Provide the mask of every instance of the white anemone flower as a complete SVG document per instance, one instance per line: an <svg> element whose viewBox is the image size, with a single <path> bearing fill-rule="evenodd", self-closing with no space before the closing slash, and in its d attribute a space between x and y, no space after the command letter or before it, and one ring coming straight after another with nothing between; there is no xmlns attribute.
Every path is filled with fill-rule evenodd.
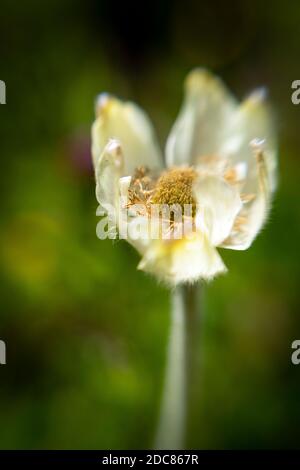
<svg viewBox="0 0 300 470"><path fill-rule="evenodd" d="M272 115L266 100L265 91L261 89L255 91L240 104L230 93L220 79L203 69L195 69L186 78L184 102L168 138L163 158L151 124L146 114L134 103L122 101L108 94L101 94L96 103L96 118L92 130L92 152L96 178L96 196L102 208L112 207L126 215L126 229L127 239L141 254L139 268L154 275L172 285L204 279L208 280L227 270L216 248L244 250L249 247L263 226L269 214L272 196L276 186L276 143ZM132 227L147 225L153 214L150 209L153 204L192 204L192 231L179 238L170 238L133 235ZM137 205L143 204L146 210L135 210ZM118 228L122 235L123 229L118 222Z"/></svg>

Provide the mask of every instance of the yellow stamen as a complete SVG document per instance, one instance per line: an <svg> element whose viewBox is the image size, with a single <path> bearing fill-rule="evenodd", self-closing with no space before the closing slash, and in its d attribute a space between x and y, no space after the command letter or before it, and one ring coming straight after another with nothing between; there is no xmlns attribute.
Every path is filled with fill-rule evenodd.
<svg viewBox="0 0 300 470"><path fill-rule="evenodd" d="M193 205L193 211L196 204L194 199L192 187L197 174L195 170L191 168L174 168L164 172L159 178L155 187L155 191L150 201L154 204L166 204L170 205L177 204L184 208L185 203Z"/></svg>

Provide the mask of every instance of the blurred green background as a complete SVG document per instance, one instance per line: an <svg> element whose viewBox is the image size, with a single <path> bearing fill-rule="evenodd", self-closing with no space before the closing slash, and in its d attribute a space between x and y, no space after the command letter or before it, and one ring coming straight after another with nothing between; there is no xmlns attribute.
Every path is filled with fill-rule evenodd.
<svg viewBox="0 0 300 470"><path fill-rule="evenodd" d="M195 66L205 66L220 74L240 99L258 85L267 85L276 112L280 142L280 183L269 224L247 252L221 251L230 273L203 287L201 382L194 392L188 431L188 448L299 448L300 396L300 368L291 364L291 342L300 338L299 289L300 265L299 261L300 215L299 186L300 108L291 103L291 82L300 78L299 2L228 1L221 3L153 1L148 5L90 0L55 0L15 2L1 1L0 51L1 77L7 85L7 104L0 107L1 189L1 290L0 337L7 343L7 366L0 366L0 448L151 448L158 416L169 324L169 292L152 278L136 270L138 255L125 241L101 241L96 238L96 202L90 156L90 130L95 96L103 90L136 101L149 113L163 144L181 103L183 78Z"/></svg>

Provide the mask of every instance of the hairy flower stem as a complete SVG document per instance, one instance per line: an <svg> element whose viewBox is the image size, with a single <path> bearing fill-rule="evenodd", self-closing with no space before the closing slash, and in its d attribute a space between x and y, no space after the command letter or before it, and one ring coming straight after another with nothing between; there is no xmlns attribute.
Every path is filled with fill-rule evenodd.
<svg viewBox="0 0 300 470"><path fill-rule="evenodd" d="M156 449L182 449L185 445L185 436L186 432L188 411L187 406L193 393L192 386L195 372L198 362L197 348L198 338L199 291L198 286L183 285L176 287L172 293L171 318L171 327L167 357L166 371L160 419L155 445Z"/></svg>

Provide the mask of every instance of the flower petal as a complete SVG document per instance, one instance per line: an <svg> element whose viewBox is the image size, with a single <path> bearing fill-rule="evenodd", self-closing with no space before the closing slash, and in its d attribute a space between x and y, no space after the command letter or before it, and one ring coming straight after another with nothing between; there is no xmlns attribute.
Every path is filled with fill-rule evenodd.
<svg viewBox="0 0 300 470"><path fill-rule="evenodd" d="M269 106L266 100L266 93L264 89L260 89L253 92L237 109L227 124L227 134L223 142L218 151L219 155L234 163L245 161L248 165L247 178L243 191L252 192L257 185L257 172L255 158L253 158L253 150L251 142L263 142L265 164L268 175L268 183L270 191L274 191L276 187L277 151L274 124L274 120Z"/></svg>
<svg viewBox="0 0 300 470"><path fill-rule="evenodd" d="M119 191L119 180L123 170L124 163L124 159L121 147L119 142L115 140L110 140L104 149L95 167L96 187L96 196L99 203L108 212L118 207Z"/></svg>
<svg viewBox="0 0 300 470"><path fill-rule="evenodd" d="M219 273L226 272L226 268L216 249L212 247L205 235L198 232L192 237L176 240L153 240L150 244L138 266L139 269L153 274L166 283L171 285L175 285L179 283L194 282L199 279L210 280Z"/></svg>
<svg viewBox="0 0 300 470"><path fill-rule="evenodd" d="M186 80L185 89L185 96L183 106L167 140L166 149L166 158L168 166L182 165L188 163L195 163L199 157L215 154L220 142L223 141L224 127L232 115L237 106L236 102L220 79L214 76L205 69L196 69L189 74Z"/></svg>
<svg viewBox="0 0 300 470"><path fill-rule="evenodd" d="M162 168L162 159L158 145L150 122L146 114L137 106L130 102L123 102L112 96L103 93L98 99L96 108L97 118L94 123L92 129L92 153L95 166L108 140L112 138L119 140L124 153L124 159L123 176L132 174L135 168L144 165L151 169Z"/></svg>
<svg viewBox="0 0 300 470"><path fill-rule="evenodd" d="M124 211L122 213L122 218L120 219L119 230L120 238L126 239L126 241L132 245L139 253L142 257L152 241L150 234L150 221L148 217L140 215L130 217L129 213Z"/></svg>
<svg viewBox="0 0 300 470"><path fill-rule="evenodd" d="M225 181L219 177L208 174L200 174L194 185L194 194L196 199L197 205L196 223L200 231L206 232L212 246L218 246L227 238L230 233L237 215L242 207L242 203L238 189L230 185Z"/></svg>
<svg viewBox="0 0 300 470"><path fill-rule="evenodd" d="M266 162L265 155L262 147L262 143L256 143L254 149L254 154L252 158L256 161L256 180L253 176L251 187L254 191L254 197L251 201L246 203L237 217L231 233L227 239L222 243L222 247L230 249L241 250L247 249L251 244L263 226L267 218L271 205L271 200L272 192L269 185L275 184L273 178L268 175L268 166Z"/></svg>

